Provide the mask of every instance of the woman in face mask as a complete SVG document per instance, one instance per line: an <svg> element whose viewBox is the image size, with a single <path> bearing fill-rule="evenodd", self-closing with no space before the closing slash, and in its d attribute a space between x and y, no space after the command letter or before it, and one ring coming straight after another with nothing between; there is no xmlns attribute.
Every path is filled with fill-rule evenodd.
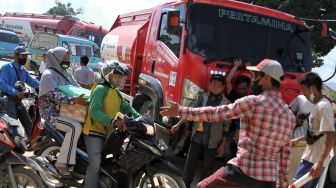
<svg viewBox="0 0 336 188"><path fill-rule="evenodd" d="M71 74L67 70L70 64L69 59L69 53L64 47L55 47L57 48L51 49L47 52L46 67L47 68L41 76L39 98L41 104L40 108L42 117L49 123L55 126L59 130L66 133L63 143L60 150L60 154L55 165L58 169L62 176L70 176L68 165L75 165L75 159L77 143L81 133L82 125L78 122L68 118L60 116L59 108L60 104L78 104L87 106L88 102L81 97L71 97L64 94L57 89L61 85L72 85L79 86Z"/></svg>

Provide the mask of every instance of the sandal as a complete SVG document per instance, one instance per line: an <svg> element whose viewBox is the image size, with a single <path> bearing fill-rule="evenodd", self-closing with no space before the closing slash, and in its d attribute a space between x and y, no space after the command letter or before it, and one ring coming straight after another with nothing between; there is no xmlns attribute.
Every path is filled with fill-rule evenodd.
<svg viewBox="0 0 336 188"><path fill-rule="evenodd" d="M69 170L67 166L67 164L59 163L57 162L56 161L55 166L59 172L61 176L67 178L65 177L70 177L71 175Z"/></svg>

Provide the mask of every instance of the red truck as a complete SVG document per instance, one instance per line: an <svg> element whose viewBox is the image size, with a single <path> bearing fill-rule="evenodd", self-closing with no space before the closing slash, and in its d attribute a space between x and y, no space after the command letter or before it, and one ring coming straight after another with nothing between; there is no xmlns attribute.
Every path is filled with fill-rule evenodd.
<svg viewBox="0 0 336 188"><path fill-rule="evenodd" d="M62 34L83 37L93 41L97 44L100 45L103 38L108 32L107 30L90 22L80 21L69 16L65 16L49 15L29 13L6 12L3 16L0 17L0 28L10 29L16 32L19 37L24 44L28 44L31 39L35 33L40 32L46 32L51 30L52 32Z"/></svg>
<svg viewBox="0 0 336 188"><path fill-rule="evenodd" d="M254 5L231 0L201 0L187 1L180 0L165 3L150 9L119 15L113 24L108 34L104 37L101 47L101 53L103 60L117 60L127 64L132 70L132 74L129 80L128 97L134 107L142 113L149 111L156 123L156 133L159 137L169 141L170 128L175 121L164 117L159 114L160 108L170 100L185 105L194 100L198 93L208 89L211 73L218 73L227 74L232 67L234 58L239 57L254 66L264 58L275 59L281 63L286 74L281 86L282 98L289 104L301 91L297 82L304 72L311 71L312 65L311 42L309 29L304 22L291 15L274 10ZM246 74L243 70L236 74Z"/></svg>

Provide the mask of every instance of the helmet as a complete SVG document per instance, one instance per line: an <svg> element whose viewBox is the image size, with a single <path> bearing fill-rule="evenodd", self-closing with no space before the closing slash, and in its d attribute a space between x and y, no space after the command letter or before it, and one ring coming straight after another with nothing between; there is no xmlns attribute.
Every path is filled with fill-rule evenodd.
<svg viewBox="0 0 336 188"><path fill-rule="evenodd" d="M127 75L128 77L131 73L131 72L127 67L125 64L115 61L108 61L106 62L101 64L100 71L101 75L107 83L109 83L112 87L116 87L122 89L126 81Z"/></svg>

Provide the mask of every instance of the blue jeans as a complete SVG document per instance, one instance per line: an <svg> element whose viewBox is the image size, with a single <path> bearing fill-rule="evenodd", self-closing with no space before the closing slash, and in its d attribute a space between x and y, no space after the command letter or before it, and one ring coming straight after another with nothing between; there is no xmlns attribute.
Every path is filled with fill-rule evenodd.
<svg viewBox="0 0 336 188"><path fill-rule="evenodd" d="M302 160L298 167L297 171L293 178L293 181L295 181L299 179L307 173L308 173L313 166L314 164L304 160ZM319 180L319 177L316 178L310 181L301 187L302 188L314 188L316 187Z"/></svg>

